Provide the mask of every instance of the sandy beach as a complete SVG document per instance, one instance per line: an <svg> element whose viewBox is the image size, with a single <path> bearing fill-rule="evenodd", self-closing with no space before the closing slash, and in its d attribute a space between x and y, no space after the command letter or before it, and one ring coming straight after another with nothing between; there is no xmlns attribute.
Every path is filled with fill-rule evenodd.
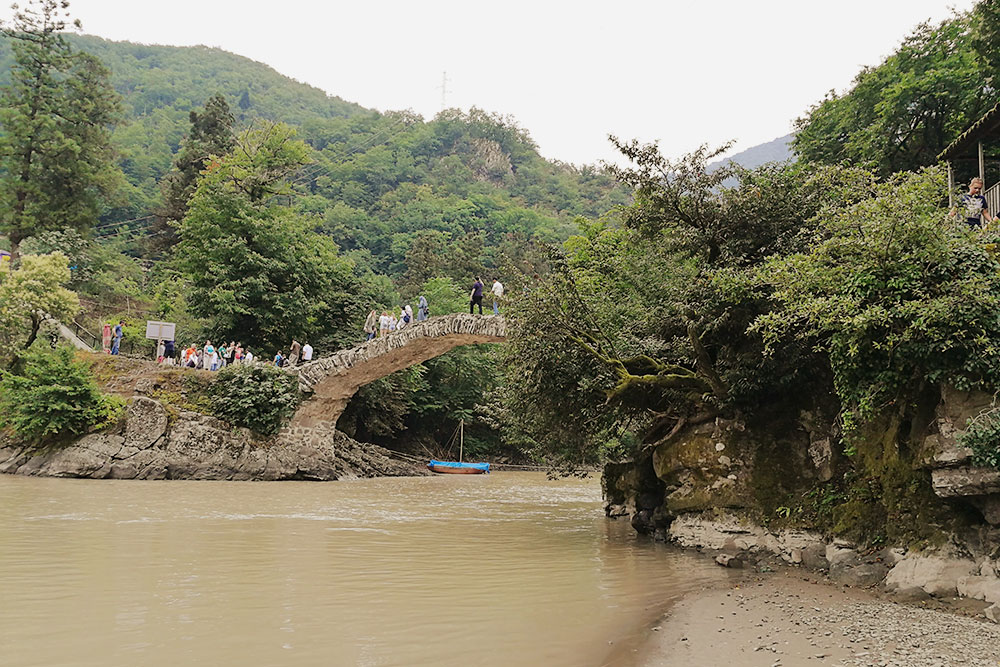
<svg viewBox="0 0 1000 667"><path fill-rule="evenodd" d="M878 597L871 593L808 580L793 571L764 575L749 574L739 583L683 598L660 623L650 628L648 640L609 664L672 667L730 665L734 667L790 667L799 665L932 667L961 666L990 667L1000 666L1000 626L970 615L978 609L942 611L936 602L904 604Z"/></svg>

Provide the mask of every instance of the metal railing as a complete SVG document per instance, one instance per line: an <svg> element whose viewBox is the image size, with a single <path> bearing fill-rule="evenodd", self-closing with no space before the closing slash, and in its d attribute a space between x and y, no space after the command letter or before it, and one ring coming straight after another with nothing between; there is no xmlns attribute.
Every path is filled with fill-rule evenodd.
<svg viewBox="0 0 1000 667"><path fill-rule="evenodd" d="M74 319L71 327L69 327L78 338L90 346L94 351L101 351L103 342L102 338L93 334Z"/></svg>
<svg viewBox="0 0 1000 667"><path fill-rule="evenodd" d="M151 349L151 345L148 340L138 343L132 340L122 340L119 347L119 352L120 356L143 359L150 359L156 349ZM103 337L94 334L84 326L74 320L67 328L82 341L91 347L93 351L100 352L104 350L103 341Z"/></svg>

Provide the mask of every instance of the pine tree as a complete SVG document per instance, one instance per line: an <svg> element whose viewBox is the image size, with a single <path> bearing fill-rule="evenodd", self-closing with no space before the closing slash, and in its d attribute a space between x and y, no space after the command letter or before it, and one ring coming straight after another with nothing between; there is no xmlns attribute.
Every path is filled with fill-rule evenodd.
<svg viewBox="0 0 1000 667"><path fill-rule="evenodd" d="M207 101L202 112L190 111L191 130L181 149L175 157L173 170L162 179L163 204L153 225L153 250L162 250L172 247L177 241L175 226L187 213L190 199L195 189L197 181L207 162L213 156L221 156L229 152L234 144L233 128L235 120L228 104L222 95L216 94Z"/></svg>
<svg viewBox="0 0 1000 667"><path fill-rule="evenodd" d="M74 51L61 31L67 27L67 0L33 0L27 7L17 11L11 24L0 27L1 34L10 39L14 57L10 83L0 93L0 206L0 230L8 233L15 258L21 241L39 231L69 228L87 230L97 219L102 201L121 181L121 173L115 162L110 143L111 131L120 114L120 98L110 85L110 73L95 56Z"/></svg>

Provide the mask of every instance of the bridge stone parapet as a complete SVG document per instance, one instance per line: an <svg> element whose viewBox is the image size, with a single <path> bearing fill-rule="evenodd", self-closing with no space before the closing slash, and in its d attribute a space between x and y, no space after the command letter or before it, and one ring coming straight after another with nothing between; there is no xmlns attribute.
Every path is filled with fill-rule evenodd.
<svg viewBox="0 0 1000 667"><path fill-rule="evenodd" d="M505 342L506 338L505 320L502 316L486 315L450 314L431 318L423 322L413 323L403 328L349 349L344 350L303 365L296 369L300 389L309 396L297 412L289 427L302 429L336 422L350 399L360 387L398 371L441 355L459 346L473 344Z"/></svg>

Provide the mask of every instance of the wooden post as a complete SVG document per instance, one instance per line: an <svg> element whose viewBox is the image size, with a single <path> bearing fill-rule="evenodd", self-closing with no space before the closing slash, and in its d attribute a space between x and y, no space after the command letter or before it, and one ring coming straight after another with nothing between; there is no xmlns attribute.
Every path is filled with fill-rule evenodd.
<svg viewBox="0 0 1000 667"><path fill-rule="evenodd" d="M463 462L464 438L464 418L460 420L460 452L459 463Z"/></svg>
<svg viewBox="0 0 1000 667"><path fill-rule="evenodd" d="M949 208L954 208L954 175L951 162L949 161L945 164L947 164L948 192Z"/></svg>
<svg viewBox="0 0 1000 667"><path fill-rule="evenodd" d="M984 158L983 145L981 141L978 145L979 177L983 180L983 193L987 189L985 181L985 171Z"/></svg>

